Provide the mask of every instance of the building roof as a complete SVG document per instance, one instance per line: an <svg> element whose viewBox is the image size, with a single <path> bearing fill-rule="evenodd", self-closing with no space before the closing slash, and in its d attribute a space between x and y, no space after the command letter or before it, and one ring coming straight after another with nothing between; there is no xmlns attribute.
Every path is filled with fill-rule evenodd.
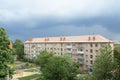
<svg viewBox="0 0 120 80"><path fill-rule="evenodd" d="M120 45L120 41L114 41L115 46L116 45Z"/></svg>
<svg viewBox="0 0 120 80"><path fill-rule="evenodd" d="M25 41L25 43L45 43L46 42L47 43L54 42L52 43L57 42L113 42L113 41L104 37L100 35L84 35L82 36L69 36L55 37L51 37L37 38L33 38L29 40Z"/></svg>

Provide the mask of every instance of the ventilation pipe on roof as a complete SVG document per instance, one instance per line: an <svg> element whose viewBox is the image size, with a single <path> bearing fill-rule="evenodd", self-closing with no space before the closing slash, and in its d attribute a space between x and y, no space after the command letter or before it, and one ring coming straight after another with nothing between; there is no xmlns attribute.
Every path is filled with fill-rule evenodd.
<svg viewBox="0 0 120 80"><path fill-rule="evenodd" d="M47 41L49 41L49 38L47 38Z"/></svg>
<svg viewBox="0 0 120 80"><path fill-rule="evenodd" d="M44 41L49 41L49 38L45 38Z"/></svg>

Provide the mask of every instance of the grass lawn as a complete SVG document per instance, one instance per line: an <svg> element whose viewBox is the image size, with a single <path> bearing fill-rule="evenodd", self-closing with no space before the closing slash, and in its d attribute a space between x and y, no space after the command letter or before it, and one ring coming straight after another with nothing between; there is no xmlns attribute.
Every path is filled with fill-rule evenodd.
<svg viewBox="0 0 120 80"><path fill-rule="evenodd" d="M15 62L13 64L9 64L9 65L14 67L15 66L19 65L21 63Z"/></svg>
<svg viewBox="0 0 120 80"><path fill-rule="evenodd" d="M27 69L29 70L24 70L24 72L37 72L39 70L35 69Z"/></svg>
<svg viewBox="0 0 120 80"><path fill-rule="evenodd" d="M35 78L39 78L40 76L40 74L34 74L34 75L23 77L18 79L21 80L30 80Z"/></svg>
<svg viewBox="0 0 120 80"><path fill-rule="evenodd" d="M26 70L23 71L25 72L39 72L40 70L40 68L36 67L32 68L30 68Z"/></svg>

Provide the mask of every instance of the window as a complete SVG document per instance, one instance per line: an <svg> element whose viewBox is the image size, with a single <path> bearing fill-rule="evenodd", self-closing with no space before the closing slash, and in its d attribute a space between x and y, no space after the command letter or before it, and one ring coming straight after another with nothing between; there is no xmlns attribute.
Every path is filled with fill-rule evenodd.
<svg viewBox="0 0 120 80"><path fill-rule="evenodd" d="M105 44L101 43L102 44L100 44L102 48Z"/></svg>
<svg viewBox="0 0 120 80"><path fill-rule="evenodd" d="M68 56L72 57L72 53L68 53L67 52Z"/></svg>
<svg viewBox="0 0 120 80"><path fill-rule="evenodd" d="M86 55L86 59L88 59L88 55Z"/></svg>
<svg viewBox="0 0 120 80"><path fill-rule="evenodd" d="M66 46L71 46L71 43L67 43Z"/></svg>
<svg viewBox="0 0 120 80"><path fill-rule="evenodd" d="M63 51L63 48L61 48L61 51Z"/></svg>
<svg viewBox="0 0 120 80"><path fill-rule="evenodd" d="M87 47L88 47L88 44L83 44Z"/></svg>
<svg viewBox="0 0 120 80"><path fill-rule="evenodd" d="M83 52L83 49L78 49L78 51Z"/></svg>
<svg viewBox="0 0 120 80"><path fill-rule="evenodd" d="M67 48L68 51L71 51L71 48Z"/></svg>
<svg viewBox="0 0 120 80"><path fill-rule="evenodd" d="M93 49L90 49L90 53L93 53Z"/></svg>
<svg viewBox="0 0 120 80"><path fill-rule="evenodd" d="M88 60L85 61L88 62Z"/></svg>
<svg viewBox="0 0 120 80"><path fill-rule="evenodd" d="M98 47L98 44L96 42L95 47Z"/></svg>
<svg viewBox="0 0 120 80"><path fill-rule="evenodd" d="M95 50L96 53L98 53L98 50Z"/></svg>
<svg viewBox="0 0 120 80"><path fill-rule="evenodd" d="M88 50L85 51L88 52Z"/></svg>
<svg viewBox="0 0 120 80"><path fill-rule="evenodd" d="M88 68L88 65L86 65L86 68Z"/></svg>
<svg viewBox="0 0 120 80"><path fill-rule="evenodd" d="M90 55L90 58L93 58L93 55Z"/></svg>
<svg viewBox="0 0 120 80"><path fill-rule="evenodd" d="M80 43L79 42L79 46L82 46L84 44Z"/></svg>
<svg viewBox="0 0 120 80"><path fill-rule="evenodd" d="M75 49L72 49L73 52Z"/></svg>
<svg viewBox="0 0 120 80"><path fill-rule="evenodd" d="M90 44L90 47L93 47L93 44Z"/></svg>
<svg viewBox="0 0 120 80"><path fill-rule="evenodd" d="M77 49L73 49L73 51L77 51Z"/></svg>
<svg viewBox="0 0 120 80"><path fill-rule="evenodd" d="M75 46L75 43L73 43L72 46Z"/></svg>
<svg viewBox="0 0 120 80"><path fill-rule="evenodd" d="M93 64L93 61L91 59L90 64Z"/></svg>

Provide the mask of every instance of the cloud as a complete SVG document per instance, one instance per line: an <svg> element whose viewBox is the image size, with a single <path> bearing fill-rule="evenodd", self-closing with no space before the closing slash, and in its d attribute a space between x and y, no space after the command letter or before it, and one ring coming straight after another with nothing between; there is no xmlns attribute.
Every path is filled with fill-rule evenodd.
<svg viewBox="0 0 120 80"><path fill-rule="evenodd" d="M64 20L66 21L52 17L48 17L46 18L31 18L20 21L17 21L5 22L1 24L0 25L1 26L5 27L12 40L17 39L26 40L34 37L38 37L53 36L72 35L75 35L94 34L92 33L97 34L101 34L109 37L110 38L120 40L118 34L120 34L119 29L120 29L119 27L119 23L120 19L115 17L111 18L112 17L96 18L84 19L82 20L78 18L70 20Z"/></svg>
<svg viewBox="0 0 120 80"><path fill-rule="evenodd" d="M67 26L71 26L82 27L80 26L91 27L93 25L99 25L103 26L109 30L116 33L119 33L120 26L119 28L120 18L118 17L100 17L85 19L80 19L79 17L77 18L66 20L53 17L40 18L36 17L33 18L32 16L31 18L22 20L23 21L13 21L13 20L9 22L1 22L0 26L1 25L7 27L5 28L14 29L12 28L16 29L20 29L22 32L23 28L24 30L27 29L29 30L34 29L41 29L46 28L44 29L49 28L51 28L56 26L57 27L62 25ZM13 32L17 30L12 30Z"/></svg>
<svg viewBox="0 0 120 80"><path fill-rule="evenodd" d="M99 34L113 40L120 40L119 36L120 34L120 33L114 33L103 26L99 25L85 26L76 26L66 25L68 26L64 25L60 25L62 26L57 26L50 28L44 29L40 31L41 30L36 30L36 32L35 30L36 34L40 34L44 36L42 37L47 36L74 36L79 35L77 36L82 35L88 35Z"/></svg>
<svg viewBox="0 0 120 80"><path fill-rule="evenodd" d="M120 40L119 38L120 32L119 33L120 13L119 9L120 7L120 0L74 0L28 0L0 0L1 5L0 6L0 26L5 26L5 29L6 27L8 33L13 40L17 38L19 39L26 40L33 37L55 36L74 35L93 34L93 33L97 34L101 34L104 35L109 38Z"/></svg>
<svg viewBox="0 0 120 80"><path fill-rule="evenodd" d="M31 0L0 0L1 5L0 6L0 20L4 21L19 20L23 20L32 16L36 16L41 18L42 17L52 16L65 19L71 19L75 17L75 16L78 17L78 16L83 19L83 18L87 18L99 16L106 16L119 15L120 11L117 10L120 8L120 1L118 0L87 0L33 0L35 1Z"/></svg>
<svg viewBox="0 0 120 80"><path fill-rule="evenodd" d="M20 39L24 41L30 39L30 38L41 37L46 37L61 36L75 36L84 35L88 35L99 34L113 40L120 40L119 36L120 34L117 33L117 34L110 31L106 28L104 26L98 25L93 25L88 27L86 26L81 26L77 27L79 26L75 26L67 25L69 26L63 25L59 25L61 26L53 26L52 28L48 27L48 28L31 29L23 31L19 34L11 35L10 36L11 39Z"/></svg>

